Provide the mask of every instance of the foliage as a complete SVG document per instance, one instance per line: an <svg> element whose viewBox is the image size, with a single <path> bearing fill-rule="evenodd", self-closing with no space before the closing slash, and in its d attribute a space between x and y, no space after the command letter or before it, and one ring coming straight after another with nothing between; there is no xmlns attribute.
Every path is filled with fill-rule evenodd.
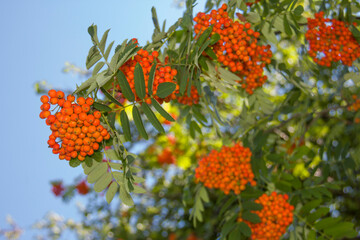
<svg viewBox="0 0 360 240"><path fill-rule="evenodd" d="M328 66L318 65L308 53L309 45L305 38L307 27L307 17L313 19L315 13L322 11L325 17L346 22L355 44L359 44L360 36L358 28L360 5L357 1L300 1L294 0L272 1L253 1L231 0L225 8L221 0L207 1L205 13L214 14L215 24L236 24L231 33L238 34L237 29L244 28L247 32L239 42L254 41L261 46L269 45L273 56L261 68L268 79L250 90L243 86L257 68L244 62L257 58L247 47L248 55L235 62L248 67L246 74L219 59L222 54L227 54L225 59L232 59L231 54L236 45L226 48L226 42L236 38L220 27L205 23L209 28L194 33L193 9L195 1L187 0L184 16L166 30L165 23L161 27L154 7L151 12L154 25L153 40L141 48L135 39L125 40L114 48L115 42L107 43L108 29L100 38L95 24L88 29L93 44L86 59L86 66L93 74L75 90L74 95L95 99L94 108L102 112L102 124L112 136L101 144L104 150L93 158L98 161L83 161L81 165L89 183L95 183L90 191L88 204L82 212L84 219L80 226L90 232L88 236L94 239L187 239L196 235L198 239L251 239L251 226L259 222L257 199L262 195L274 192L288 196L293 214L293 221L282 239L349 239L359 237L359 187L360 139L357 133L360 129L358 108L353 105L360 93L359 60L351 62L334 61ZM219 150L224 146L232 146L240 142L251 151L251 168L256 182L236 193L206 187L195 179L195 170L199 161L213 150ZM217 18L211 9L217 9L221 17ZM237 221L240 216L247 221ZM228 20L220 23L222 17ZM78 234L79 239L87 238Z"/></svg>

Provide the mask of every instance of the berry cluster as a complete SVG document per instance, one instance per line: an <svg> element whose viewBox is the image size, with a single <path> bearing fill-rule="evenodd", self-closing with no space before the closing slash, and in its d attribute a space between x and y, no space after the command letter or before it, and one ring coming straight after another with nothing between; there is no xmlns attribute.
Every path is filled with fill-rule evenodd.
<svg viewBox="0 0 360 240"><path fill-rule="evenodd" d="M193 104L197 104L199 103L199 99L200 97L198 93L197 88L195 86L191 86L191 89L190 96L187 95L187 91L184 92L186 93L182 96L178 96L177 99L177 101L182 104L192 106Z"/></svg>
<svg viewBox="0 0 360 240"><path fill-rule="evenodd" d="M238 219L239 222L243 221L248 224L252 231L251 239L262 240L278 240L285 233L288 226L292 223L293 219L293 213L294 207L287 202L288 198L287 194L280 195L273 191L270 195L264 194L258 198L255 202L262 205L264 209L257 211L252 211L260 217L261 221L260 223L253 223L243 220L240 215Z"/></svg>
<svg viewBox="0 0 360 240"><path fill-rule="evenodd" d="M159 164L163 165L164 164L174 164L176 160L174 155L173 155L171 150L169 148L165 148L160 155L158 155L157 159Z"/></svg>
<svg viewBox="0 0 360 240"><path fill-rule="evenodd" d="M83 181L82 181L76 185L76 188L79 194L84 195L86 195L89 191L89 187L84 179Z"/></svg>
<svg viewBox="0 0 360 240"><path fill-rule="evenodd" d="M54 194L56 196L61 196L65 190L64 186L63 186L62 182L57 182L52 184L52 188L51 190Z"/></svg>
<svg viewBox="0 0 360 240"><path fill-rule="evenodd" d="M348 109L349 111L353 111L355 112L359 110L360 108L360 99L358 99L356 95L353 95L352 98L354 101L349 107L348 105Z"/></svg>
<svg viewBox="0 0 360 240"><path fill-rule="evenodd" d="M90 98L79 97L76 104L75 101L75 96L69 95L65 100L65 94L61 91L56 91L52 89L48 92L48 96L46 95L41 96L41 109L40 118L45 119L46 117L46 123L52 131L48 141L49 147L51 147L54 154L59 154L59 159L71 160L73 158L77 158L81 161L83 161L87 155L92 155L95 151L99 149L99 143L110 138L110 134L108 132L100 123L101 112L95 110L91 115L90 110L94 100ZM52 116L50 112L50 104L55 105L59 110Z"/></svg>
<svg viewBox="0 0 360 240"><path fill-rule="evenodd" d="M139 63L143 69L146 88L147 97L150 97L148 90L148 83L149 75L151 68L156 61L158 63L156 68L154 80L153 85L153 91L156 92L159 84L165 82L175 82L173 77L177 75L177 70L173 69L169 66L163 66L159 60L157 55L159 55L157 51L154 51L150 54L147 50L140 49L134 57L130 59L124 64L120 68L126 77L132 90L135 94L137 102L140 98L136 94L135 88L134 73L136 64ZM155 99L161 103L164 101L168 102L171 100L176 98L175 91L173 93L164 99L155 96ZM151 99L149 98L145 101L148 103L151 103ZM177 90L180 88L177 84ZM119 85L117 88L121 90Z"/></svg>
<svg viewBox="0 0 360 240"><path fill-rule="evenodd" d="M335 19L324 18L324 12L315 13L315 19L308 18L308 30L305 35L310 47L309 54L317 64L324 66L330 67L332 62L337 62L341 61L344 65L351 66L353 61L360 57L360 44L356 40L349 29L349 24Z"/></svg>
<svg viewBox="0 0 360 240"><path fill-rule="evenodd" d="M251 95L255 89L262 86L268 77L263 75L264 67L271 62L272 53L270 49L270 45L262 46L258 44L258 39L261 34L251 29L251 24L247 23L243 24L238 21L234 21L228 16L227 9L227 5L223 4L219 10L212 10L209 15L202 12L198 13L194 20L196 24L194 28L197 37L211 25L213 25L213 27L211 35L218 34L220 35L220 40L212 46L213 49L220 63L221 63L241 78L242 87Z"/></svg>
<svg viewBox="0 0 360 240"><path fill-rule="evenodd" d="M245 185L249 183L254 186L256 184L250 163L252 153L249 148L245 148L239 144L237 144L232 147L223 146L219 153L213 149L208 156L200 160L198 166L195 171L195 177L198 181L203 182L206 187L211 188L217 188L222 190L225 194L229 194L232 189L237 194L238 194L245 189Z"/></svg>

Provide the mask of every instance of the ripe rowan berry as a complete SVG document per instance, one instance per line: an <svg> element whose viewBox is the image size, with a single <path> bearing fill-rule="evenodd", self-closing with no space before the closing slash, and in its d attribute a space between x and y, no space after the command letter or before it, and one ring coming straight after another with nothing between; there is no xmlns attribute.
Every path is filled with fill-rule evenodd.
<svg viewBox="0 0 360 240"><path fill-rule="evenodd" d="M48 94L50 98L52 98L57 97L57 93L56 90L52 89L48 91Z"/></svg>
<svg viewBox="0 0 360 240"><path fill-rule="evenodd" d="M86 103L86 101L84 97L79 97L77 100L77 102L80 106Z"/></svg>
<svg viewBox="0 0 360 240"><path fill-rule="evenodd" d="M86 105L87 103L90 107L94 102L94 100L92 98L88 97L86 100Z"/></svg>
<svg viewBox="0 0 360 240"><path fill-rule="evenodd" d="M42 103L48 103L49 101L49 97L47 95L43 95L43 97L42 95L40 99Z"/></svg>
<svg viewBox="0 0 360 240"><path fill-rule="evenodd" d="M57 91L56 95L58 99L60 99L64 98L65 95L64 92L60 91Z"/></svg>

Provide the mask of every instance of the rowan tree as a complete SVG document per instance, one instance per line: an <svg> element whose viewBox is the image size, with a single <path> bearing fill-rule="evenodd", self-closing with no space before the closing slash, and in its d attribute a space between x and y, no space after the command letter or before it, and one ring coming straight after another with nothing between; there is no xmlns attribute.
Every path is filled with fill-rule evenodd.
<svg viewBox="0 0 360 240"><path fill-rule="evenodd" d="M75 193L88 196L88 205L81 211L85 220L69 229L76 229L80 239L222 239L355 239L359 237L359 205L360 123L359 99L360 91L360 38L359 23L360 3L355 1L306 1L288 0L232 1L207 0L204 12L193 12L195 0L187 0L184 16L168 28L158 20L155 8L151 8L154 31L150 42L140 44L135 37L129 40L107 41L109 30L99 36L96 24L87 28L93 44L86 59L86 68L92 71L91 76L73 91L66 94L59 90L51 90L41 97L41 118L45 119L51 130L48 144L65 164L83 169L84 176L68 186L53 182L54 193L69 201Z"/></svg>

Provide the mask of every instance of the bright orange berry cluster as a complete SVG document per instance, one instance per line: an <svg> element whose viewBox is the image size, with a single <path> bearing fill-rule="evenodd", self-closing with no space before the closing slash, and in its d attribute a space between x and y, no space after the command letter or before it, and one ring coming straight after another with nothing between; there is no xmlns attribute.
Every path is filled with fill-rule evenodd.
<svg viewBox="0 0 360 240"><path fill-rule="evenodd" d="M70 95L65 98L65 94L61 91L52 90L48 91L48 96L44 95L40 98L42 103L41 108L40 118L45 119L46 117L46 123L52 131L48 141L49 147L51 147L54 154L59 154L59 159L71 160L73 158L77 158L81 161L83 161L87 155L92 155L95 151L99 149L99 143L110 138L110 134L108 132L100 123L101 112L95 110L91 115L91 106L95 101L91 98L78 97L77 103L74 102L76 97ZM50 111L50 104L55 105L60 109L54 115L51 115Z"/></svg>
<svg viewBox="0 0 360 240"><path fill-rule="evenodd" d="M191 86L191 89L190 96L187 95L187 91L186 90L183 96L179 96L177 97L177 101L182 104L192 106L193 104L197 104L199 103L199 99L200 97L198 93L197 88L195 86Z"/></svg>
<svg viewBox="0 0 360 240"><path fill-rule="evenodd" d="M150 96L148 92L148 83L149 75L151 68L156 61L157 65L153 85L153 89L154 93L156 92L159 84L165 82L172 82L176 83L173 77L177 75L177 70L173 69L169 66L164 66L158 58L158 52L154 51L150 54L147 50L140 49L134 57L130 59L124 64L119 68L125 75L134 94L135 92L136 100L140 100L136 93L135 88L134 73L136 64L139 63L143 69L145 82L146 86L146 93L147 93L146 97ZM176 98L175 91L173 93L164 99L160 98L161 97L155 96L154 98L161 103L164 101L168 102L171 100ZM149 97L146 101L147 103L151 103L151 99ZM177 90L180 88L177 84ZM117 86L119 90L121 90L119 86Z"/></svg>
<svg viewBox="0 0 360 240"><path fill-rule="evenodd" d="M232 189L237 194L238 194L245 189L247 182L254 186L256 184L250 163L252 153L249 148L245 148L239 144L236 144L232 147L223 146L220 152L212 150L208 156L199 161L199 166L195 170L195 178L200 182L204 183L205 186L209 188L216 188L222 190L225 194L229 194Z"/></svg>
<svg viewBox="0 0 360 240"><path fill-rule="evenodd" d="M157 159L159 164L163 165L164 164L174 164L176 160L175 157L172 153L171 149L167 148L165 148L160 155L159 154Z"/></svg>
<svg viewBox="0 0 360 240"><path fill-rule="evenodd" d="M194 20L196 24L194 28L197 37L211 25L213 25L213 27L211 35L218 34L220 35L220 40L212 46L213 49L220 63L221 63L241 78L242 87L251 95L255 89L262 86L268 77L263 75L264 67L271 62L272 53L270 49L270 45L262 46L258 44L258 39L261 34L251 29L251 24L247 23L243 24L238 21L234 21L228 16L227 9L227 5L223 4L219 10L212 10L209 15L202 12L198 13Z"/></svg>
<svg viewBox="0 0 360 240"><path fill-rule="evenodd" d="M349 29L349 24L335 19L324 18L324 12L315 13L315 19L308 18L308 30L305 35L306 38L309 43L309 54L313 59L317 63L320 65L330 67L332 62L337 62L341 61L344 65L352 66L353 61L360 57L360 44L358 43Z"/></svg>
<svg viewBox="0 0 360 240"><path fill-rule="evenodd" d="M354 101L348 108L349 111L353 111L355 112L359 110L360 108L360 99L358 99L356 95L353 95L352 98Z"/></svg>
<svg viewBox="0 0 360 240"><path fill-rule="evenodd" d="M270 195L264 194L258 198L255 202L262 205L264 209L252 212L256 213L260 217L261 221L260 223L253 223L243 220L240 215L238 219L239 222L243 221L248 224L252 231L251 239L262 240L276 240L280 239L282 235L286 232L287 227L292 223L293 219L293 213L294 207L287 202L288 198L288 194L277 194L276 192L272 192Z"/></svg>

